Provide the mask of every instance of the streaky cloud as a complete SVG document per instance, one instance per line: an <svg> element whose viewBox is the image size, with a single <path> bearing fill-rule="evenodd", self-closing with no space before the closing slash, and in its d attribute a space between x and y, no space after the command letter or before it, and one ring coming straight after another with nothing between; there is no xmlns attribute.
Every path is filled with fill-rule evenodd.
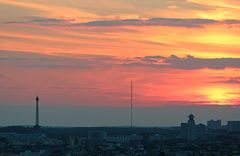
<svg viewBox="0 0 240 156"><path fill-rule="evenodd" d="M125 63L125 65L130 66L145 66L157 68L170 68L186 70L194 70L206 68L219 70L227 68L240 68L240 58L197 58L188 54L187 57L181 58L177 56L173 55L169 57L155 56L156 57L152 56L150 58L145 56L146 57L140 58L136 58Z"/></svg>
<svg viewBox="0 0 240 156"><path fill-rule="evenodd" d="M118 57L103 55L77 55L69 53L60 53L57 55L52 55L30 52L22 52L6 51L0 50L0 65L9 64L14 65L18 67L37 68L70 68L89 69L105 69L115 67L138 67L161 68L169 68L183 70L195 70L207 68L209 69L220 70L227 68L240 68L240 58L199 58L189 55L185 57L180 57L173 55L167 57L158 55L154 56L134 57L129 58L125 57ZM231 83L236 82L236 80L232 80L228 82Z"/></svg>
<svg viewBox="0 0 240 156"><path fill-rule="evenodd" d="M196 18L161 18L139 19L132 19L102 20L98 20L81 23L76 22L76 20L72 19L55 18L51 18L38 16L29 16L20 21L9 21L4 23L7 24L30 24L42 26L55 26L76 27L108 27L129 26L160 26L181 27L191 28L198 27L203 27L204 25L221 24L232 25L236 25L240 24L240 20L232 20L228 19L224 20L220 20Z"/></svg>
<svg viewBox="0 0 240 156"><path fill-rule="evenodd" d="M214 83L220 83L233 84L240 84L240 77L233 77L223 80L211 82Z"/></svg>
<svg viewBox="0 0 240 156"><path fill-rule="evenodd" d="M37 16L26 16L28 17L24 17L22 20L16 21L10 21L3 23L6 24L31 24L43 26L54 26L58 25L59 26L63 26L71 24L74 20L75 19L70 19L56 18L52 18Z"/></svg>
<svg viewBox="0 0 240 156"><path fill-rule="evenodd" d="M34 52L28 52L12 51L0 50L0 65L10 64L14 66L26 68L74 68L85 69L100 68L104 67L106 68L108 63L115 60L114 57L103 55L75 55L69 56L71 55L66 55L66 53L59 53L59 55L51 55Z"/></svg>
<svg viewBox="0 0 240 156"><path fill-rule="evenodd" d="M154 18L150 19L144 20L139 19L135 19L119 20L112 20L94 21L80 24L80 25L87 26L164 26L183 27L200 27L207 24L213 24L218 22L218 21L207 19L190 19L172 18Z"/></svg>

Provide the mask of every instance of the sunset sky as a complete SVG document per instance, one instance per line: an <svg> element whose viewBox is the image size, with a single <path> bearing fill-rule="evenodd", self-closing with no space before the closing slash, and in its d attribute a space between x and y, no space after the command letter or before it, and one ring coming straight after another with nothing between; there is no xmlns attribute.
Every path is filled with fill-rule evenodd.
<svg viewBox="0 0 240 156"><path fill-rule="evenodd" d="M240 0L107 0L0 0L0 105L32 105L35 96L39 94L42 105L51 106L114 107L129 108L130 82L133 79L134 101L134 106L139 108L148 107L171 106L230 105L239 105L240 91Z"/></svg>

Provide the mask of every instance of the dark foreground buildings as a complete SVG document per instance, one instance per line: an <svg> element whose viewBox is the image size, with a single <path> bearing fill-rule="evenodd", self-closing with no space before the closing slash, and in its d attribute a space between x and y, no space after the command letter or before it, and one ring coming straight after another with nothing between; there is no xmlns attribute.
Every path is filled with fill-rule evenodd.
<svg viewBox="0 0 240 156"><path fill-rule="evenodd" d="M39 127L38 129L31 127L4 127L0 128L0 156L133 156L159 156L163 155L176 156L240 156L240 121L229 121L227 125L221 125L221 122L212 120L208 122L207 126L203 124L197 124L193 114L190 114L186 123L182 123L180 127L158 128L145 128L115 127L69 128Z"/></svg>

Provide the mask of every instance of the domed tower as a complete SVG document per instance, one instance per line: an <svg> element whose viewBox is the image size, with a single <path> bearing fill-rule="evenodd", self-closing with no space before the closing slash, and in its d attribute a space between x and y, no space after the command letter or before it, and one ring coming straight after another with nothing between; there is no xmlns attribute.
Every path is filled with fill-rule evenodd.
<svg viewBox="0 0 240 156"><path fill-rule="evenodd" d="M194 123L195 124L194 118L196 117L192 114L191 113L188 117L188 123Z"/></svg>

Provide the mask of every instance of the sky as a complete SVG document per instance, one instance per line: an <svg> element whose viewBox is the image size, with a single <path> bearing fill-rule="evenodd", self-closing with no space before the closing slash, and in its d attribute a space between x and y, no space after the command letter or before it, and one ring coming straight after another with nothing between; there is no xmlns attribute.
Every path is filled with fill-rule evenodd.
<svg viewBox="0 0 240 156"><path fill-rule="evenodd" d="M134 107L139 110L146 109L162 108L177 111L182 115L171 117L171 122L154 122L159 112L151 116L151 111L146 115L139 115L138 125L169 125L178 123L179 116L183 119L187 117L186 113L197 108L206 108L204 113L197 109L198 117L207 113L209 108L213 107L217 110L228 107L231 111L223 113L227 119L232 119L240 118L240 116L231 116L232 111L238 110L240 91L240 35L240 4L239 0L129 0L36 0L0 0L0 106L2 110L5 125L14 123L19 124L24 123L28 124L32 122L26 117L21 120L17 114L8 119L7 109L12 110L13 106L19 109L19 113L25 108L33 108L35 95L40 95L41 108L46 111L42 112L46 118L43 123L53 124L50 120L57 119L47 113L47 108L61 108L59 116L72 121L71 113L77 108L100 113L103 108L109 120L102 118L103 122L97 123L98 116L93 117L90 123L82 125L124 125L128 124L126 120L111 121L115 114L125 110L125 118L128 113L127 109L130 104L130 81L133 80L133 95ZM218 113L214 116L209 115L208 117L217 118L223 117ZM58 118L58 124L68 125L63 122ZM21 113L30 115L34 113L26 111ZM78 118L88 118L86 114ZM81 125L77 121L73 120L77 125ZM68 113L64 112L65 107ZM186 108L187 112L181 108Z"/></svg>

